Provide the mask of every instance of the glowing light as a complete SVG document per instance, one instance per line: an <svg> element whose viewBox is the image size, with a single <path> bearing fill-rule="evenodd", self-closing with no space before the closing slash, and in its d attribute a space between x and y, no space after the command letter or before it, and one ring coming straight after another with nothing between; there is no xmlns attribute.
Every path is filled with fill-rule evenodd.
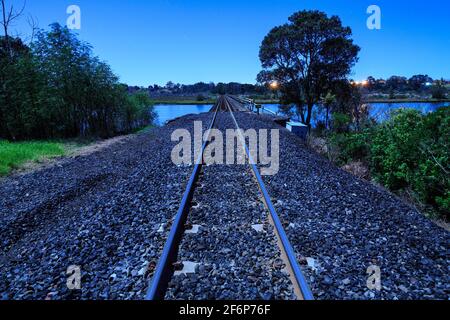
<svg viewBox="0 0 450 320"><path fill-rule="evenodd" d="M270 88L274 90L278 89L279 87L279 83L276 81L272 81L270 84Z"/></svg>
<svg viewBox="0 0 450 320"><path fill-rule="evenodd" d="M351 84L355 86L363 86L365 87L369 85L369 81L367 80L363 80L365 81L351 81Z"/></svg>

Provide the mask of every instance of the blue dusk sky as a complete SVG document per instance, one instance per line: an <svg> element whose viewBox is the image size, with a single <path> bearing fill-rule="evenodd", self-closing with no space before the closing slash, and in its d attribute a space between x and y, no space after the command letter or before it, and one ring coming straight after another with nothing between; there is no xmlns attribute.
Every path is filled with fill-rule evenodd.
<svg viewBox="0 0 450 320"><path fill-rule="evenodd" d="M292 13L305 9L315 9L323 11L330 15L339 15L344 25L352 27L355 43L361 47L360 60L353 70L352 78L359 80L372 76L385 78L394 75L410 76L418 73L427 74L435 78L450 78L450 0L409 1L405 0L242 0L94 0L27 0L26 13L36 18L40 28L47 29L52 22L66 23L67 17L66 10L69 5L78 5L81 9L81 30L77 31L80 38L93 46L95 54L109 63L122 82L134 85L164 84L169 81L188 84L200 81L227 82L233 81L255 83L256 75L261 69L258 57L259 47L264 36L275 26L285 23ZM368 5L377 4L382 12L382 30L369 30L366 25ZM14 31L25 37L31 32L24 18L15 24ZM22 0L12 0L18 7Z"/></svg>

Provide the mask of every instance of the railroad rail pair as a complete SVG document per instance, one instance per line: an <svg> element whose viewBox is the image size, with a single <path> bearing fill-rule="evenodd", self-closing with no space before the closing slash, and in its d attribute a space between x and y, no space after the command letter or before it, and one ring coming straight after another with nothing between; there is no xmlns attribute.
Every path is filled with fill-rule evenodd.
<svg viewBox="0 0 450 320"><path fill-rule="evenodd" d="M175 218L167 240L149 287L146 298L148 300L163 300L170 281L174 272L173 265L177 260L180 245L184 232L194 193L203 165L203 158L205 150L209 142L204 142L201 153L194 167L193 173L190 177L179 208ZM295 293L298 298L302 300L312 300L314 299L311 291L299 265L294 251L289 241L280 219L276 212L268 192L258 168L251 159L251 155L244 138L240 132L241 143L244 147L249 160L252 172L259 188L262 200L270 214L268 219L274 228L282 258L286 264ZM237 121L234 112L243 110L242 103L238 99L228 96L221 96L213 107L214 115L208 130L213 129L219 112L229 112L238 131L241 132ZM242 105L236 107L233 103L238 103Z"/></svg>

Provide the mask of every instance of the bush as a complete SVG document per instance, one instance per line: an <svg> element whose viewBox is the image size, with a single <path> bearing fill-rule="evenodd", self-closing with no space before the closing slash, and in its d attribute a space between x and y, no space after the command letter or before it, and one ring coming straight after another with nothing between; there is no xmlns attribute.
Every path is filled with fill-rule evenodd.
<svg viewBox="0 0 450 320"><path fill-rule="evenodd" d="M383 124L376 127L370 148L370 161L372 174L377 181L394 191L411 190L420 202L431 206L438 212L448 218L449 212L449 194L450 190L449 173L450 148L449 144L450 138L450 108L446 107L424 116L419 111L408 109L400 110L393 114L390 120Z"/></svg>
<svg viewBox="0 0 450 320"><path fill-rule="evenodd" d="M139 129L143 128L149 125L156 117L151 106L152 103L148 95L143 93L139 93L132 95L127 95L125 105L123 118L125 127L123 131L128 132L135 131Z"/></svg>
<svg viewBox="0 0 450 320"><path fill-rule="evenodd" d="M447 93L447 91L445 87L440 83L436 84L438 85L433 86L431 90L432 96L433 99L440 100L446 99Z"/></svg>
<svg viewBox="0 0 450 320"><path fill-rule="evenodd" d="M351 119L349 115L341 113L333 113L332 118L332 130L337 133L339 133L348 132L350 128L351 123Z"/></svg>
<svg viewBox="0 0 450 320"><path fill-rule="evenodd" d="M368 141L370 138L370 133L367 129L367 131L361 132L338 133L332 134L330 138L330 142L333 148L338 148L339 154L336 160L337 164L341 166L345 165L352 161L359 161L366 162L369 154L369 146Z"/></svg>
<svg viewBox="0 0 450 320"><path fill-rule="evenodd" d="M402 109L393 112L388 120L381 124L372 124L363 130L358 130L349 123L350 117L340 114L333 114L333 130L329 135L327 153L331 160L348 171L356 171L352 169L356 164L362 168L369 164L370 172L367 176L372 176L375 180L394 192L406 192L413 197L415 201L426 206L429 212L435 213L448 219L450 210L450 184L449 180L450 166L450 107L446 107L425 115L416 110L410 109Z"/></svg>

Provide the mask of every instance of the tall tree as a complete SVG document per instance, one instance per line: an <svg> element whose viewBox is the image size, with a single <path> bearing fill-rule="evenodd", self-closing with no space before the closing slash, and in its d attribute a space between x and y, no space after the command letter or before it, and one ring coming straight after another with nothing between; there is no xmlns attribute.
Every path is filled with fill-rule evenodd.
<svg viewBox="0 0 450 320"><path fill-rule="evenodd" d="M92 64L93 60L90 46L80 41L67 27L63 27L56 23L51 25L51 32L38 32L37 40L33 45L33 49L34 53L40 62L40 67L47 78L47 84L55 98L52 110L56 112L54 119L56 122L61 124L59 134L66 136L70 136L83 135L86 130L87 118L89 114L86 109L88 88L90 88L90 79L93 71Z"/></svg>
<svg viewBox="0 0 450 320"><path fill-rule="evenodd" d="M25 9L25 2L20 10L15 10L15 6L11 4L9 7L6 3L6 0L0 0L1 4L0 8L2 12L0 23L2 25L4 34L4 39L8 53L11 54L9 28L15 20L19 19L22 16Z"/></svg>
<svg viewBox="0 0 450 320"><path fill-rule="evenodd" d="M35 113L43 104L42 98L45 93L44 86L42 82L42 75L37 71L36 62L31 53L29 48L19 38L10 38L8 47L4 37L0 37L0 136L13 140L19 139L32 131L43 132L34 126L39 122L40 115Z"/></svg>
<svg viewBox="0 0 450 320"><path fill-rule="evenodd" d="M418 91L424 87L428 83L430 83L430 85L433 81L433 79L427 75L413 75L408 81L408 82L410 89Z"/></svg>
<svg viewBox="0 0 450 320"><path fill-rule="evenodd" d="M353 43L351 29L343 26L340 19L336 16L329 17L324 13L317 11L300 11L291 16L288 23L272 29L262 42L259 56L264 70L258 76L258 82L278 81L282 86L283 95L288 102L296 104L301 113L302 121L310 127L313 108L329 90L333 83L345 79L358 59L358 53L360 48Z"/></svg>

